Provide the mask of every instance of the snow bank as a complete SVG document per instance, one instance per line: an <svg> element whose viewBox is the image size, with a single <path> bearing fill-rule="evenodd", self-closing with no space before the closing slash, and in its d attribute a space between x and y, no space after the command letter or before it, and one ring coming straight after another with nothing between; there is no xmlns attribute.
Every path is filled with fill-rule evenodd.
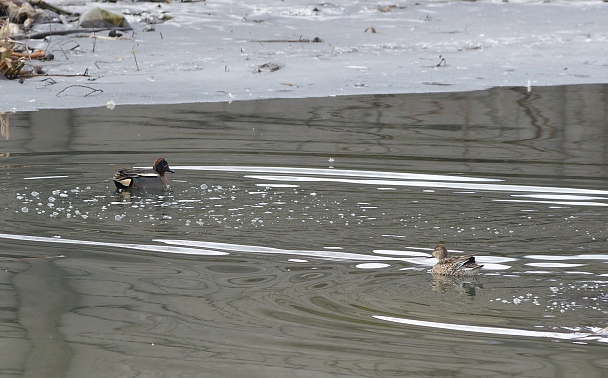
<svg viewBox="0 0 608 378"><path fill-rule="evenodd" d="M182 3L95 3L74 5L73 0L53 3L70 10L82 12L94 6L125 14L135 32L125 32L121 39L111 39L104 33L92 38L87 35L54 36L49 40L28 42L55 54L55 61L41 63L50 75L88 73L87 77L48 76L28 79L23 82L0 80L1 111L104 106L112 101L115 105L228 101L273 98L323 97L341 95L469 91L498 86L538 86L607 82L608 4L600 1L512 1L444 2L419 0L396 3L388 2L341 0L332 2L259 0L254 2L237 0L210 1ZM145 24L162 18L169 19L161 24Z"/></svg>

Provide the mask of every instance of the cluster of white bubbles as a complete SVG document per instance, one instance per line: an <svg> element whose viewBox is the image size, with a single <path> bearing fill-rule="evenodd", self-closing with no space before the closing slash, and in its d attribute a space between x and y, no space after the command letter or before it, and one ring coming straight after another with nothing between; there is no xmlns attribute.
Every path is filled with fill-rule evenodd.
<svg viewBox="0 0 608 378"><path fill-rule="evenodd" d="M494 301L499 302L505 304L513 304L518 305L528 303L538 306L540 305L539 300L539 296L531 293L527 293L523 295L514 296L508 299L504 298L497 298L494 300L490 300L491 302Z"/></svg>
<svg viewBox="0 0 608 378"><path fill-rule="evenodd" d="M571 283L567 283L561 282L547 288L547 292L534 294L528 293L521 295L516 295L506 298L499 297L489 301L496 302L506 305L520 305L529 304L537 306L541 306L541 302L543 302L544 311L551 314L556 313L562 314L571 311L581 310L598 311L608 314L608 296L608 281L593 281L583 282L578 281Z"/></svg>
<svg viewBox="0 0 608 378"><path fill-rule="evenodd" d="M552 298L547 305L546 308L551 311L558 311L562 313L579 309L586 309L603 312L608 315L608 311L603 305L608 302L608 282L604 281L590 281L584 282L576 281L578 282L567 283L561 282L555 286L548 287L551 293L548 297Z"/></svg>
<svg viewBox="0 0 608 378"><path fill-rule="evenodd" d="M351 201L343 194L302 188L298 186L279 187L273 186L249 186L242 188L235 185L228 186L200 184L183 189L178 192L172 190L165 193L153 195L93 191L90 186L45 191L25 188L15 194L18 206L14 211L23 215L76 220L104 220L114 222L125 222L154 223L172 221L188 227L197 226L219 225L236 229L244 227L261 227L275 225L283 225L285 221L299 224L332 225L336 224L347 226L373 223L383 215L382 211L371 203Z"/></svg>
<svg viewBox="0 0 608 378"><path fill-rule="evenodd" d="M85 219L89 218L89 211L84 211L76 206L69 197L80 193L84 190L90 190L88 186L83 189L78 187L68 190L61 190L59 189L53 190L48 194L44 194L35 190L28 191L26 187L23 192L16 193L16 198L19 202L21 207L14 212L28 213L30 212L51 218L56 218L62 216L66 218L74 218ZM90 202L98 202L97 198L87 200Z"/></svg>

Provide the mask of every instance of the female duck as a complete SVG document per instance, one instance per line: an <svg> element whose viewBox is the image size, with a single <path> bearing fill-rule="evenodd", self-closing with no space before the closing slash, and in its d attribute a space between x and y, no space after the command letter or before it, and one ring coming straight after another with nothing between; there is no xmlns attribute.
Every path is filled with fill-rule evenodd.
<svg viewBox="0 0 608 378"><path fill-rule="evenodd" d="M476 264L474 255L467 255L451 257L448 257L448 252L446 248L443 244L437 245L432 253L432 257L438 258L438 262L434 266L431 272L436 275L455 276L469 276L478 274L483 265Z"/></svg>
<svg viewBox="0 0 608 378"><path fill-rule="evenodd" d="M117 189L128 190L132 189L141 190L157 190L166 189L168 185L168 180L165 176L166 172L174 172L169 166L167 161L163 158L157 158L154 163L152 169L124 168L119 170L112 178L117 188Z"/></svg>

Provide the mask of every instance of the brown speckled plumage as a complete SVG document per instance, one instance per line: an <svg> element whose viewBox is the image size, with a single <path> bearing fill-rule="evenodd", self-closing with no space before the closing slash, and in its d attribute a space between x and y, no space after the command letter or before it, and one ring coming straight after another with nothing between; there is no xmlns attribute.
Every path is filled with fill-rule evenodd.
<svg viewBox="0 0 608 378"><path fill-rule="evenodd" d="M437 245L432 253L432 257L438 258L438 262L432 267L432 274L450 276L469 276L478 274L483 265L478 265L475 261L474 255L453 256L453 257L448 256L447 248L442 244Z"/></svg>

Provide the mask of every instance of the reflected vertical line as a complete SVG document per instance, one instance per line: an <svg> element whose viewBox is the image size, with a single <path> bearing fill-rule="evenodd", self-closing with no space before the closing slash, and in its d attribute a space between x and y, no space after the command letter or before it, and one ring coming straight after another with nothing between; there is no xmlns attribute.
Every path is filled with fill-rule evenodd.
<svg viewBox="0 0 608 378"><path fill-rule="evenodd" d="M27 339L32 347L25 359L25 367L23 377L28 378L49 377L65 377L67 368L71 365L73 350L65 341L63 335L57 326L61 324L63 315L74 307L75 301L75 295L68 289L64 279L65 274L53 264L53 260L44 258L28 260L29 269L17 274L13 281L18 298L19 323L23 326L27 334Z"/></svg>

